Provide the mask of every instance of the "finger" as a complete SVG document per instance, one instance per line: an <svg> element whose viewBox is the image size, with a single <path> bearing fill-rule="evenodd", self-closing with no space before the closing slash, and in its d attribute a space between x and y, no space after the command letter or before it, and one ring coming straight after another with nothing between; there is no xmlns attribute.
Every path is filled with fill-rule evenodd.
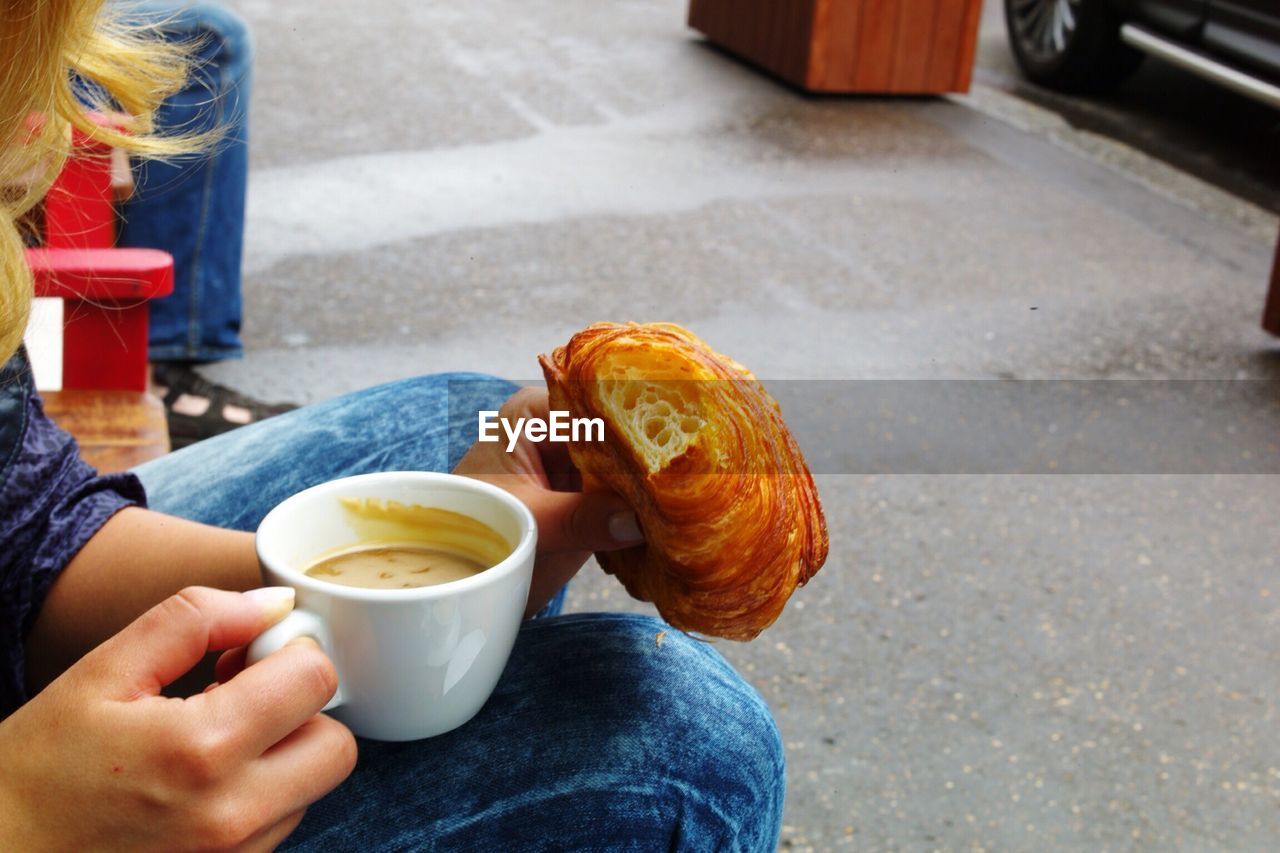
<svg viewBox="0 0 1280 853"><path fill-rule="evenodd" d="M503 470L522 476L534 478L543 487L550 487L547 465L549 447L555 446L556 450L550 453L553 466L561 466L565 463L556 460L555 456L562 453L567 460L567 447L562 443L543 442L535 443L522 436L508 453L505 445L498 461ZM499 416L509 424L535 419L545 422L549 417L549 403L546 389L526 387L518 390L500 407Z"/></svg>
<svg viewBox="0 0 1280 853"><path fill-rule="evenodd" d="M116 202L122 202L127 200L132 196L135 189L133 175L128 153L121 148L112 148L110 154L110 183Z"/></svg>
<svg viewBox="0 0 1280 853"><path fill-rule="evenodd" d="M531 455L536 454L536 462L541 470L534 472L540 475L552 489L559 491L581 491L582 479L572 460L568 442L543 441L528 449ZM546 388L522 388L507 401L500 413L503 417L514 418L523 417L527 418L534 417L546 420L550 418L550 400ZM522 441L523 446L531 443Z"/></svg>
<svg viewBox="0 0 1280 853"><path fill-rule="evenodd" d="M548 486L554 491L583 491L583 480L581 474L573 464L568 452L568 443L547 443L544 447L560 449L556 450L549 449L544 455L542 461L546 473Z"/></svg>
<svg viewBox="0 0 1280 853"><path fill-rule="evenodd" d="M299 638L242 671L212 691L192 699L202 705L201 712L207 714L208 725L214 729L233 732L236 753L256 758L319 712L334 694L338 684L337 674L331 662L315 642L307 638Z"/></svg>
<svg viewBox="0 0 1280 853"><path fill-rule="evenodd" d="M244 669L247 652L247 645L225 651L218 659L215 664L215 677L218 683L225 683L229 681L237 674Z"/></svg>
<svg viewBox="0 0 1280 853"><path fill-rule="evenodd" d="M283 809L290 812L303 809L338 786L354 769L357 757L356 742L350 731L340 723L326 715L315 715L252 764L250 771L250 789L271 791L273 799Z"/></svg>
<svg viewBox="0 0 1280 853"><path fill-rule="evenodd" d="M543 556L537 560L532 577L524 614L525 618L529 618L541 610L561 588L573 578L591 556L591 552L564 552Z"/></svg>
<svg viewBox="0 0 1280 853"><path fill-rule="evenodd" d="M499 412L499 416L513 421L521 417L527 418L534 417L546 420L549 416L549 395L546 388L527 386L519 389L508 398L501 406Z"/></svg>
<svg viewBox="0 0 1280 853"><path fill-rule="evenodd" d="M188 671L208 652L244 645L292 609L295 594L290 588L270 587L239 593L200 587L188 587L152 608L124 629L89 653L81 663L110 681L111 689L121 698L158 694L160 689Z"/></svg>
<svg viewBox="0 0 1280 853"><path fill-rule="evenodd" d="M507 476L532 479L545 486L547 479L537 445L524 439L518 440L511 451L507 452L508 436L500 435L497 441L491 443L479 442L472 445L454 469L454 473L484 479ZM519 389L504 402L498 412L499 418L510 425L531 417L547 417L547 390L527 387Z"/></svg>
<svg viewBox="0 0 1280 853"><path fill-rule="evenodd" d="M532 511L538 524L538 553L553 553L579 551L609 551L641 544L645 539L634 512L621 497L609 492L573 493L523 489L516 493Z"/></svg>
<svg viewBox="0 0 1280 853"><path fill-rule="evenodd" d="M524 387L515 392L501 407L499 415L513 422L520 418L535 418L545 421L550 418L550 404L548 392L546 388ZM544 441L536 444L534 448L541 461L541 466L552 481L554 488L568 490L572 487L563 487L555 482L577 477L577 472L571 461L567 442Z"/></svg>

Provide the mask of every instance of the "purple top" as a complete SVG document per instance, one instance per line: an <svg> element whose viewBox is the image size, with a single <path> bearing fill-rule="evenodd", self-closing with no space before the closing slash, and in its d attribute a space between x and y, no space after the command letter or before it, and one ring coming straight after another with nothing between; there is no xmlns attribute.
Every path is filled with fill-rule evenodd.
<svg viewBox="0 0 1280 853"><path fill-rule="evenodd" d="M25 686L25 642L48 591L60 572L109 518L126 505L145 505L145 495L139 479L129 473L101 476L79 457L76 441L47 417L35 388L25 353L21 350L0 369L0 720L9 715L29 698Z"/></svg>

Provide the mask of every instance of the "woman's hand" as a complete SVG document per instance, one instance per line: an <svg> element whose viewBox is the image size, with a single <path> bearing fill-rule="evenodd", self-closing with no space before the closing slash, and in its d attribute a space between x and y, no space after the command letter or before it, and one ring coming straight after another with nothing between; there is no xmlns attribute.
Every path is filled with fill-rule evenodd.
<svg viewBox="0 0 1280 853"><path fill-rule="evenodd" d="M110 154L110 184L115 202L120 203L130 200L135 190L135 183L128 152L118 148L112 148Z"/></svg>
<svg viewBox="0 0 1280 853"><path fill-rule="evenodd" d="M563 443L533 443L522 436L512 452L507 453L505 442L475 443L455 468L454 473L490 482L517 496L530 509L538 524L537 558L526 613L527 617L541 609L556 591L573 577L593 552L622 549L643 543L643 536L632 509L614 493L584 493L576 490L581 484ZM518 418L549 418L548 394L544 389L522 388L505 402L498 416L514 422Z"/></svg>
<svg viewBox="0 0 1280 853"><path fill-rule="evenodd" d="M341 724L317 713L336 691L337 677L331 663L313 642L293 643L199 695L186 699L162 698L159 690L195 665L207 652L243 646L293 608L292 590L271 587L240 594L192 586L164 601L86 655L0 725L0 750L5 766L0 778L0 849L146 849L223 848L272 849L296 827L306 807L341 782L355 766L354 737Z"/></svg>

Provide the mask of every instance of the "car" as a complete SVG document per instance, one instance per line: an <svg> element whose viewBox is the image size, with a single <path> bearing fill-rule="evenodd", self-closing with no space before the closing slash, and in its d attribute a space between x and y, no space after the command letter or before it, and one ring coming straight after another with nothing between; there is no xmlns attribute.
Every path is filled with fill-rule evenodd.
<svg viewBox="0 0 1280 853"><path fill-rule="evenodd" d="M1056 90L1075 93L1101 93L1117 87L1150 55L1280 109L1280 0L1003 0L1011 48L1023 73L1032 81Z"/></svg>

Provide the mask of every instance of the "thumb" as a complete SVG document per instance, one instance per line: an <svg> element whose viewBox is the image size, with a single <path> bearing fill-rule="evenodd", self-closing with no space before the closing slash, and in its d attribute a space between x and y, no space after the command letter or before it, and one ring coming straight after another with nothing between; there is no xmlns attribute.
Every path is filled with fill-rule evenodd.
<svg viewBox="0 0 1280 853"><path fill-rule="evenodd" d="M240 593L200 587L189 587L158 604L86 656L83 663L98 675L109 678L113 689L123 697L158 694L160 689L188 671L208 652L244 645L287 614L294 605L294 591L286 587L267 587Z"/></svg>
<svg viewBox="0 0 1280 853"><path fill-rule="evenodd" d="M609 492L561 492L538 490L537 494L529 496L526 500L538 523L539 540L538 553L584 552L607 551L636 546L644 541L644 536L634 512L620 496Z"/></svg>

